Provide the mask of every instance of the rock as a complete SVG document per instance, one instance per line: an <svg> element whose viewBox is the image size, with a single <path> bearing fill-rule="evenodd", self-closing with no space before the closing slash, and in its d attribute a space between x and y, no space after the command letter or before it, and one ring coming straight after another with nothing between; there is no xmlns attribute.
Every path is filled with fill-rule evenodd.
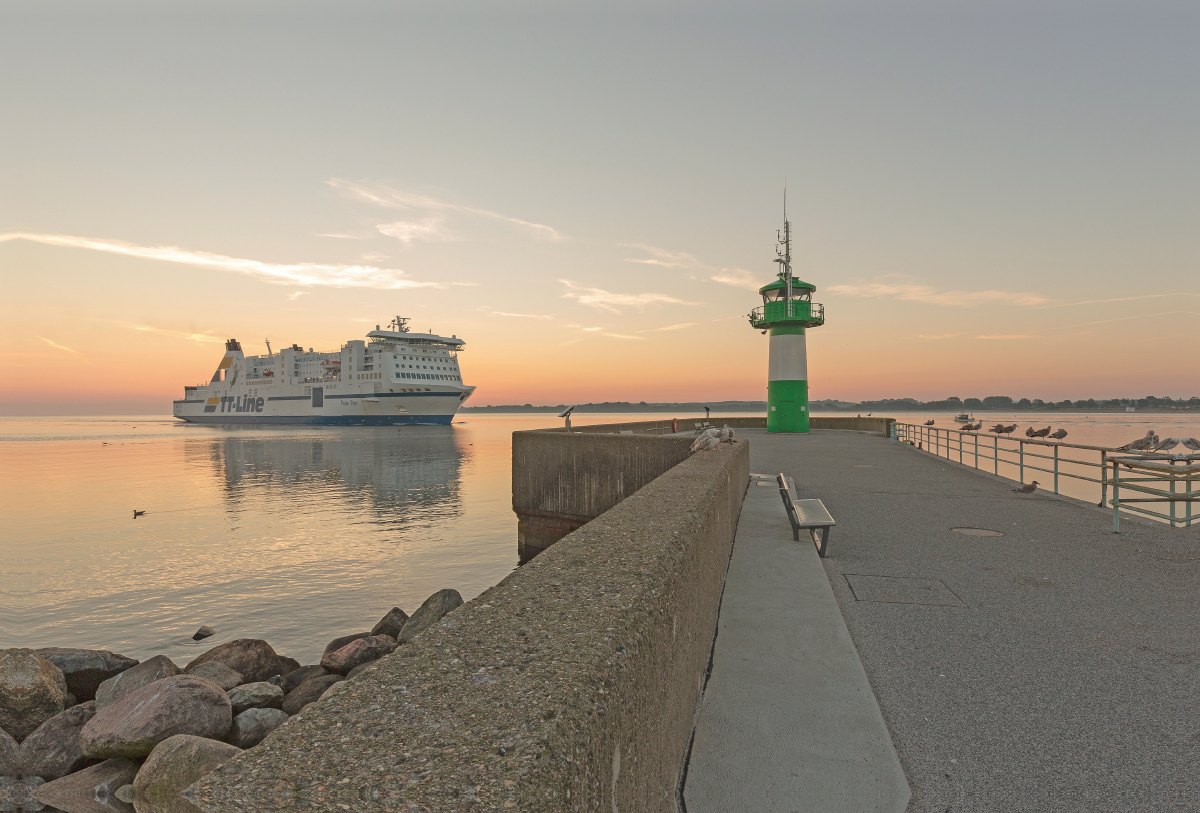
<svg viewBox="0 0 1200 813"><path fill-rule="evenodd" d="M46 809L44 805L33 798L33 792L45 781L40 777L30 776L19 779L14 776L0 774L0 811L17 811L23 813L32 813Z"/></svg>
<svg viewBox="0 0 1200 813"><path fill-rule="evenodd" d="M20 745L5 731L0 728L0 776L15 776L22 775L21 764Z"/></svg>
<svg viewBox="0 0 1200 813"><path fill-rule="evenodd" d="M136 761L129 759L110 759L40 786L33 793L34 799L46 805L70 813L133 813L134 807L117 799L115 794L119 788L132 782L139 766Z"/></svg>
<svg viewBox="0 0 1200 813"><path fill-rule="evenodd" d="M198 641L203 640L216 634L217 630L211 626L203 625L192 635L192 640Z"/></svg>
<svg viewBox="0 0 1200 813"><path fill-rule="evenodd" d="M115 793L116 798L123 802L130 804L133 804L134 789L132 784L128 784L120 787Z"/></svg>
<svg viewBox="0 0 1200 813"><path fill-rule="evenodd" d="M408 615L399 607L394 607L371 629L371 635L386 635L390 637L398 639L401 630L408 619Z"/></svg>
<svg viewBox="0 0 1200 813"><path fill-rule="evenodd" d="M130 693L99 711L83 728L81 735L82 751L90 757L136 757L148 755L157 744L177 734L186 734L220 740L226 737L232 721L232 706L224 691L214 683L192 675L178 675L159 680Z"/></svg>
<svg viewBox="0 0 1200 813"><path fill-rule="evenodd" d="M131 692L159 679L180 674L179 668L167 656L159 655L146 660L114 677L104 681L97 689L95 698L97 709L101 709Z"/></svg>
<svg viewBox="0 0 1200 813"><path fill-rule="evenodd" d="M232 712L234 716L241 714L245 710L255 708L267 708L280 709L285 695L282 688L266 682L260 682L240 685L227 693L232 706Z"/></svg>
<svg viewBox="0 0 1200 813"><path fill-rule="evenodd" d="M355 667L376 660L394 651L397 646L396 640L384 635L378 635L355 640L335 651L324 656L320 665L328 671L344 675Z"/></svg>
<svg viewBox="0 0 1200 813"><path fill-rule="evenodd" d="M196 667L209 662L218 662L241 674L245 682L261 682L282 671L279 662L280 657L266 641L258 639L238 639L220 645L200 655L185 667L184 671L189 674L193 673Z"/></svg>
<svg viewBox="0 0 1200 813"><path fill-rule="evenodd" d="M55 647L38 649L38 654L55 664L64 674L68 690L77 697L77 702L85 702L95 699L97 689L102 682L116 676L138 664L138 660L104 650L72 649Z"/></svg>
<svg viewBox="0 0 1200 813"><path fill-rule="evenodd" d="M464 603L459 593L452 589L445 589L439 591L428 598L412 615L405 624L398 639L399 643L406 643L427 629L447 614Z"/></svg>
<svg viewBox="0 0 1200 813"><path fill-rule="evenodd" d="M238 748L247 749L259 744L267 735L287 721L289 715L280 709L272 708L251 708L235 716L227 741Z"/></svg>
<svg viewBox="0 0 1200 813"><path fill-rule="evenodd" d="M333 684L346 680L342 675L332 674L322 677L316 677L306 681L286 696L281 709L290 716L299 713L303 707L316 700Z"/></svg>
<svg viewBox="0 0 1200 813"><path fill-rule="evenodd" d="M359 665L350 670L346 675L347 679L349 679L359 674L366 672L378 663L378 661L371 661Z"/></svg>
<svg viewBox="0 0 1200 813"><path fill-rule="evenodd" d="M279 669L278 676L285 676L300 668L301 664L296 660L292 658L284 656L278 656L277 664Z"/></svg>
<svg viewBox="0 0 1200 813"><path fill-rule="evenodd" d="M340 637L333 640L325 647L322 657L336 651L352 641L368 637L373 633L367 632L362 632Z"/></svg>
<svg viewBox="0 0 1200 813"><path fill-rule="evenodd" d="M327 670L318 665L301 666L301 668L290 673L284 677L282 687L286 694L291 692L300 685L310 679L317 677L321 677L330 674Z"/></svg>
<svg viewBox="0 0 1200 813"><path fill-rule="evenodd" d="M72 693L69 690L64 697L64 708L69 708L79 704L78 698Z"/></svg>
<svg viewBox="0 0 1200 813"><path fill-rule="evenodd" d="M0 726L19 743L47 720L64 710L67 692L66 681L61 671L51 662L29 649L7 649L0 652Z"/></svg>
<svg viewBox="0 0 1200 813"><path fill-rule="evenodd" d="M221 663L213 661L198 666L188 674L211 681L227 692L243 682L245 676Z"/></svg>
<svg viewBox="0 0 1200 813"><path fill-rule="evenodd" d="M137 807L145 806L153 810L170 810L181 805L180 793L240 751L235 746L202 737L178 734L163 741L156 746L132 783Z"/></svg>
<svg viewBox="0 0 1200 813"><path fill-rule="evenodd" d="M88 766L95 761L83 754L81 746L81 729L97 714L95 701L90 701L67 709L44 723L21 743L22 774L40 777L47 781L55 780Z"/></svg>
<svg viewBox="0 0 1200 813"><path fill-rule="evenodd" d="M268 684L282 688L284 684L284 675L275 675L270 678L266 681Z"/></svg>

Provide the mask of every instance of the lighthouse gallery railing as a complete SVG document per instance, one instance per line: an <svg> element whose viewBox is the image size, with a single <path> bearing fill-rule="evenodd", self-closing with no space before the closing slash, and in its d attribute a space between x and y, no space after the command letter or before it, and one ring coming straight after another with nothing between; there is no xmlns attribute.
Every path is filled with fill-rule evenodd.
<svg viewBox="0 0 1200 813"><path fill-rule="evenodd" d="M1113 448L1002 436L896 422L893 429L892 442L909 443L937 456L1024 483L1033 471L1048 474L1053 478L1047 490L1060 494L1060 479L1096 484L1100 492L1099 507L1113 507L1113 531L1119 532L1120 511L1141 514L1176 526L1189 527L1194 521L1200 524L1200 513L1194 513L1193 504L1200 499L1200 454L1183 455L1161 454L1138 455ZM1168 503L1168 511L1156 510L1132 503ZM1136 495L1122 498L1122 490ZM1093 459L1076 459L1085 454Z"/></svg>

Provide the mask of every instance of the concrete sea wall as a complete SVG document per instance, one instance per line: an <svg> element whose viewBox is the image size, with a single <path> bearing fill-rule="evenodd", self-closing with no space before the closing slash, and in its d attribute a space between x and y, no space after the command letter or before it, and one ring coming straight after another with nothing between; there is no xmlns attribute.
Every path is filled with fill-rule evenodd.
<svg viewBox="0 0 1200 813"><path fill-rule="evenodd" d="M232 758L188 792L207 811L284 810L368 810L675 811L677 788L711 647L723 582L749 473L749 443L744 440L683 459L630 494L637 478L624 481L625 498L365 672L343 682L252 750ZM680 439L591 436L557 438L585 460L590 448L632 450L648 471L679 452ZM580 504L599 505L621 491L592 483L594 493ZM530 449L550 452L534 438ZM662 449L638 446L639 442L658 442Z"/></svg>

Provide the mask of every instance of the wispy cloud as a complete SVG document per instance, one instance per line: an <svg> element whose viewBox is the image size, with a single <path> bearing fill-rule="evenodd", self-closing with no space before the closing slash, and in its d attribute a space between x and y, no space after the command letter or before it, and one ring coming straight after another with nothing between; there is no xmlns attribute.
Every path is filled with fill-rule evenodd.
<svg viewBox="0 0 1200 813"><path fill-rule="evenodd" d="M39 337L37 337L48 344L52 347L63 351L77 355L83 355L78 351L60 344L44 337Z"/></svg>
<svg viewBox="0 0 1200 813"><path fill-rule="evenodd" d="M501 316L523 318L547 320L551 320L553 317L545 315L528 314L494 311L485 311L488 313Z"/></svg>
<svg viewBox="0 0 1200 813"><path fill-rule="evenodd" d="M668 268L695 268L702 264L692 255L681 252L671 252L651 246L642 244L619 244L620 247L638 249L653 255L648 258L626 258L625 262L629 262L660 266Z"/></svg>
<svg viewBox="0 0 1200 813"><path fill-rule="evenodd" d="M298 300L301 296L305 295L309 292L301 291L297 291L287 296L286 299L290 301L294 301Z"/></svg>
<svg viewBox="0 0 1200 813"><path fill-rule="evenodd" d="M999 335L982 335L975 337L976 339L987 340L1018 340L1035 338L1030 334L1001 334Z"/></svg>
<svg viewBox="0 0 1200 813"><path fill-rule="evenodd" d="M617 306L644 308L648 304L665 304L698 305L699 303L685 301L668 295L655 293L625 294L609 292L602 289L583 286L569 280L558 280L570 289L562 297L576 300L582 304L620 314Z"/></svg>
<svg viewBox="0 0 1200 813"><path fill-rule="evenodd" d="M681 323L679 324L639 331L638 332L640 333L666 331L670 331L684 329L700 323Z"/></svg>
<svg viewBox="0 0 1200 813"><path fill-rule="evenodd" d="M906 301L954 307L969 307L992 303L1017 305L1031 307L1048 302L1048 298L1035 293L994 290L971 291L938 289L932 286L900 281L888 282L861 283L850 285L834 285L824 289L832 293L847 296L874 298L893 298Z"/></svg>
<svg viewBox="0 0 1200 813"><path fill-rule="evenodd" d="M1144 295L1128 297L1082 301L1076 302L1045 305L1035 309L1061 308L1082 305L1132 301L1159 298L1182 297L1200 297L1200 293L1169 293L1165 294Z"/></svg>
<svg viewBox="0 0 1200 813"><path fill-rule="evenodd" d="M146 325L130 323L112 320L98 320L106 323L113 324L131 330L201 343L222 343L224 339L210 333L203 333L173 330Z"/></svg>
<svg viewBox="0 0 1200 813"><path fill-rule="evenodd" d="M142 246L122 241L53 234L9 233L0 235L0 242L22 239L44 244L87 249L143 259L164 261L244 274L270 283L309 286L323 286L343 288L356 287L383 289L400 289L422 287L443 288L442 284L400 278L402 271L366 265L349 265L306 263L282 264L245 259L169 246Z"/></svg>
<svg viewBox="0 0 1200 813"><path fill-rule="evenodd" d="M626 335L606 332L602 334L602 335L614 338L630 340L643 340L646 338L641 336L636 336Z"/></svg>
<svg viewBox="0 0 1200 813"><path fill-rule="evenodd" d="M948 334L930 335L919 335L918 338L925 340L941 340L955 337L962 334L954 333L946 333Z"/></svg>
<svg viewBox="0 0 1200 813"><path fill-rule="evenodd" d="M454 239L454 235L446 224L444 214L451 213L473 216L529 231L545 239L560 240L564 238L558 231L547 225L525 220L483 208L447 202L425 195L400 190L381 183L355 182L335 177L326 183L348 197L382 207L422 213L418 219L379 225L380 232L407 242L417 239L432 240Z"/></svg>
<svg viewBox="0 0 1200 813"><path fill-rule="evenodd" d="M756 277L749 270L738 268L723 269L710 277L713 281L752 291L756 293L763 284L762 280Z"/></svg>

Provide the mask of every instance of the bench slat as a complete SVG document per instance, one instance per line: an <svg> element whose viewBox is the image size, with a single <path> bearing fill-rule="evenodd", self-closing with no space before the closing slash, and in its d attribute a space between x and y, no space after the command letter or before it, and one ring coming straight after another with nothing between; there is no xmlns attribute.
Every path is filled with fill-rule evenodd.
<svg viewBox="0 0 1200 813"><path fill-rule="evenodd" d="M792 500L800 527L829 527L837 524L823 504L820 499L806 499L802 500Z"/></svg>

